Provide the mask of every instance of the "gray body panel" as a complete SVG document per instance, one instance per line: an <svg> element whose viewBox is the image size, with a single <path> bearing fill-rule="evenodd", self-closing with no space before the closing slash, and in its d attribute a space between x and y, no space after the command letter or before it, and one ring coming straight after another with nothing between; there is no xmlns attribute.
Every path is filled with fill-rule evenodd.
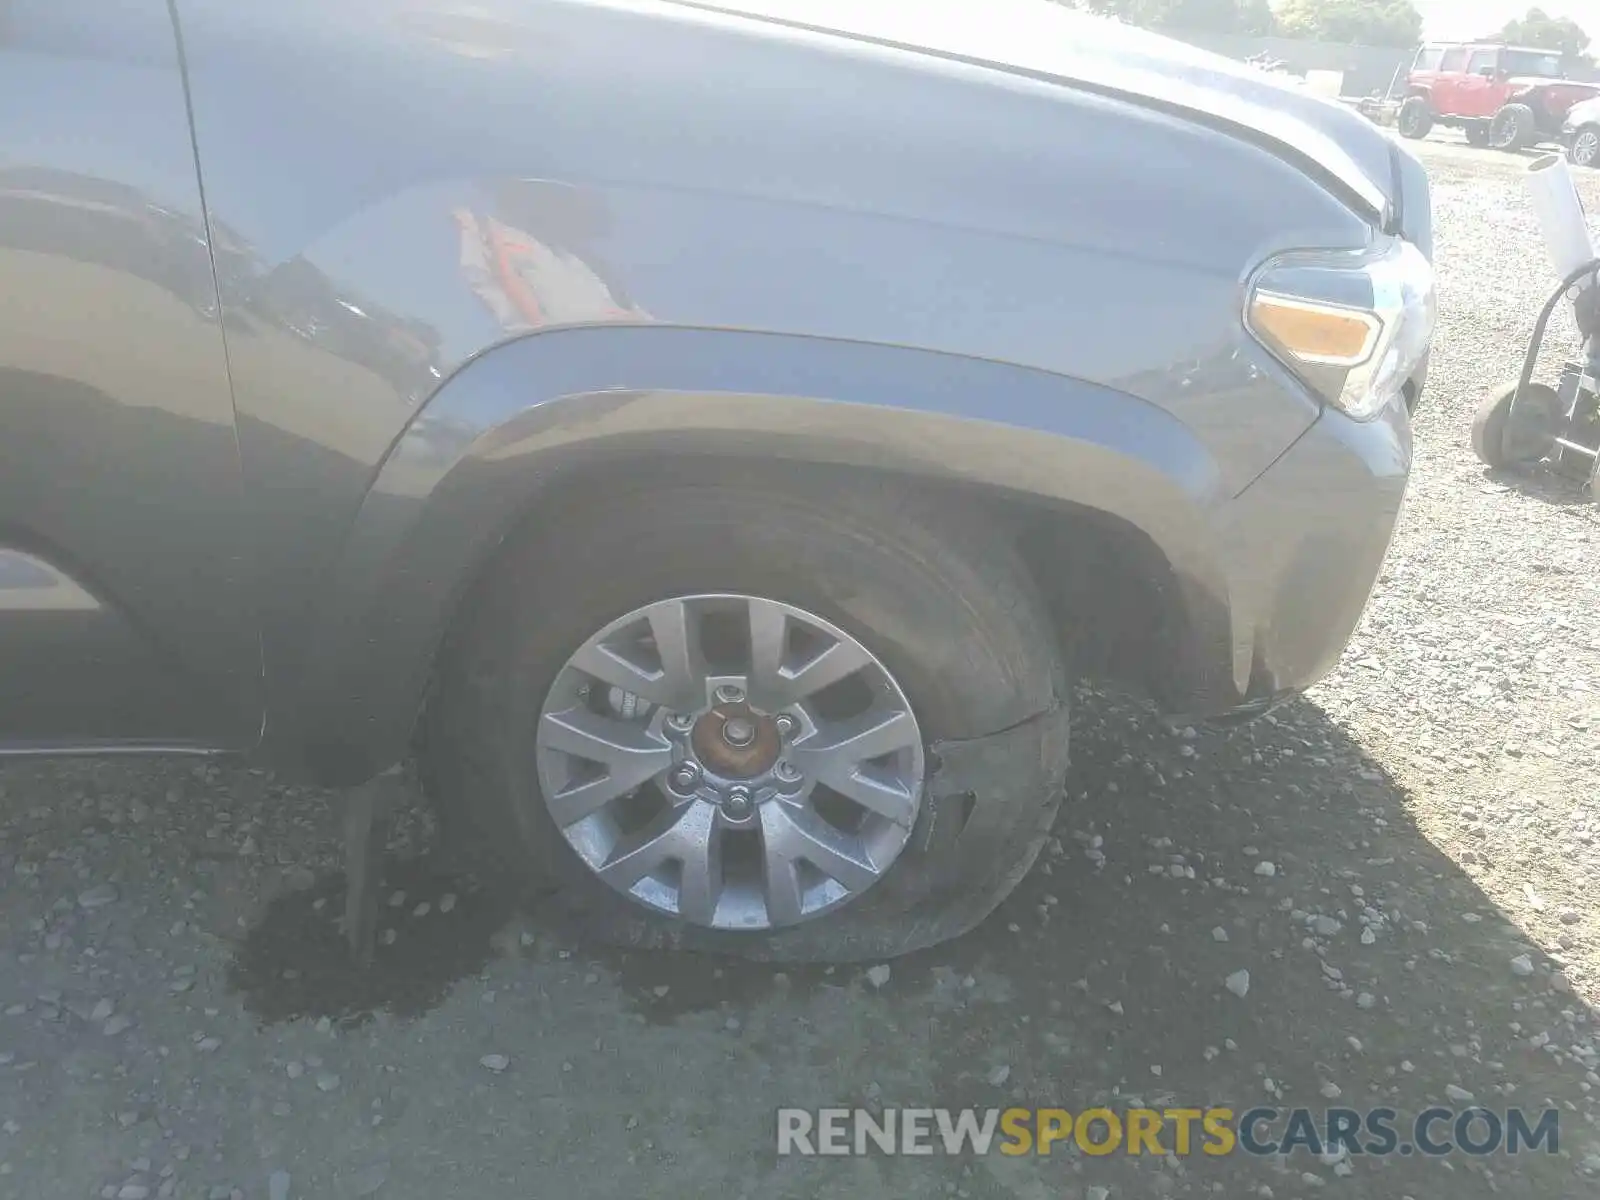
<svg viewBox="0 0 1600 1200"><path fill-rule="evenodd" d="M1199 715L1218 713L1304 686L1329 670L1360 616L1398 514L1411 457L1409 418L1398 403L1371 424L1325 415L1251 488L1231 499L1212 458L1192 432L1159 407L1085 383L1011 366L884 347L724 332L640 328L626 331L578 330L523 341L472 364L408 431L386 462L355 523L300 691L302 722L279 730L289 747L303 748L318 775L359 774L403 744L415 706L426 685L431 658L471 569L522 521L561 520L561 512L540 507L539 492L611 456L757 454L798 461L873 467L1023 498L1065 518L1074 505L1114 512L1147 535L1173 569L1181 628L1159 632L1170 640L1161 678L1149 681L1169 708ZM967 405L974 392L994 398L981 419ZM614 386L585 392L603 371Z"/></svg>
<svg viewBox="0 0 1600 1200"><path fill-rule="evenodd" d="M168 12L161 0L108 5L92 28L44 0L13 0L0 33L0 675L0 746L138 741L243 747L260 731L259 648L247 577L233 415L180 71Z"/></svg>
<svg viewBox="0 0 1600 1200"><path fill-rule="evenodd" d="M172 523L217 577L197 592L229 637L231 699L264 718L272 754L311 762L323 776L360 777L400 752L453 601L548 481L587 457L684 449L855 463L964 482L1041 504L1102 507L1144 531L1167 555L1196 631L1165 689L1176 706L1211 711L1306 682L1355 622L1399 500L1392 470L1404 414L1349 437L1241 328L1247 275L1270 254L1297 247L1362 247L1386 221L1426 238L1425 186L1377 132L1298 96L1278 111L1256 82L1183 54L1184 104L1151 99L1161 45L1080 50L1075 86L1024 56L967 61L861 40L670 4L489 0L466 12L440 3L181 0L178 6L218 291L184 360L183 402L211 417L170 442L193 521ZM1374 532L1338 535L1355 574L1284 628L1264 594L1286 590L1276 550L1240 546L1242 528L1296 546L1328 520L1296 504L1275 534L1248 505L1287 450L1327 444L1330 481L1349 489L1372 455ZM148 635L182 642L195 614L152 604ZM152 596L202 568L167 558L144 566ZM257 627L265 664L264 703L241 675ZM163 137L188 149L181 96ZM169 48L158 69L169 92L181 83ZM145 420L149 407L127 395L118 411ZM221 307L232 401L214 314ZM242 555L255 586L238 591Z"/></svg>

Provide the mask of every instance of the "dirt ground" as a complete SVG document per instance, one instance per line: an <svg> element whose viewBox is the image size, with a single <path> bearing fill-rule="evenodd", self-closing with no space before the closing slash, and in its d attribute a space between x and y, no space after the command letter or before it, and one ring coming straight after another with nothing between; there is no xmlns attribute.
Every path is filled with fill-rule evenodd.
<svg viewBox="0 0 1600 1200"><path fill-rule="evenodd" d="M1234 732L1167 732L1136 705L1088 696L1078 713L1074 782L1050 852L1002 910L968 938L880 969L776 970L686 956L625 955L574 941L537 912L520 913L413 852L427 841L424 817L403 823L388 879L392 936L370 976L347 970L336 942L336 822L329 795L283 787L258 773L181 763L10 764L0 782L0 1198L380 1196L386 1200L661 1197L932 1197L1115 1200L1194 1195L1449 1200L1600 1195L1600 1044L1593 1005L1600 1001L1600 512L1559 479L1486 474L1468 449L1470 414L1485 389L1513 374L1549 276L1513 160L1437 140L1422 148L1435 178L1443 321L1404 523L1368 614L1339 670L1301 703ZM774 1152L776 1106L1167 1105L1388 1106L1409 1115L1435 1104L1559 1109L1560 1153L1507 1156L1086 1157L780 1158ZM1584 179L1592 212L1600 212L1600 174Z"/></svg>

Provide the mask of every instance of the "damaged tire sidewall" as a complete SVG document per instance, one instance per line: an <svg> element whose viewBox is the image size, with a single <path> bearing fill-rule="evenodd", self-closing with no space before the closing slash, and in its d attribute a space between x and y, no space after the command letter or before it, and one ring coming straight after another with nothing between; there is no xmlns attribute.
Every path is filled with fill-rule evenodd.
<svg viewBox="0 0 1600 1200"><path fill-rule="evenodd" d="M555 887L550 900L586 934L629 946L692 947L773 960L842 960L900 953L961 933L990 911L1031 865L1054 817L1065 769L1065 673L1049 618L1007 541L946 510L929 511L901 496L885 507L882 494L775 495L769 483L760 489L689 487L588 514L581 527L555 528L519 548L474 612L455 678L442 697L443 756L479 764L478 778L466 787L444 785L484 811L476 824L491 837L511 832ZM606 611L672 595L708 592L755 594L809 610L851 633L880 658L908 695L930 750L923 802L907 845L883 877L852 903L797 926L751 933L695 927L650 910L605 886L567 847L537 795L532 733L550 680ZM567 573L558 593L550 591L549 562L594 563ZM477 742L476 751L448 743Z"/></svg>

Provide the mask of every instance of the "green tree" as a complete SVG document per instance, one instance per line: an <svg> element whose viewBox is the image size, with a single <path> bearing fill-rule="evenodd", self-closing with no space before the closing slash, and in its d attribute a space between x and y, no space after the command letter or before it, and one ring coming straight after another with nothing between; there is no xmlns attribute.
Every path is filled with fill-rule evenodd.
<svg viewBox="0 0 1600 1200"><path fill-rule="evenodd" d="M1573 19L1553 17L1536 7L1529 10L1524 19L1511 21L1495 36L1495 40L1511 44L1559 51L1574 58L1587 58L1592 39Z"/></svg>
<svg viewBox="0 0 1600 1200"><path fill-rule="evenodd" d="M1413 47L1422 40L1423 18L1411 0L1286 0L1277 10L1278 29L1285 36L1348 44L1402 47Z"/></svg>
<svg viewBox="0 0 1600 1200"><path fill-rule="evenodd" d="M1083 6L1102 14L1115 17L1127 23L1160 31L1264 35L1274 32L1275 23L1269 0L1084 0Z"/></svg>

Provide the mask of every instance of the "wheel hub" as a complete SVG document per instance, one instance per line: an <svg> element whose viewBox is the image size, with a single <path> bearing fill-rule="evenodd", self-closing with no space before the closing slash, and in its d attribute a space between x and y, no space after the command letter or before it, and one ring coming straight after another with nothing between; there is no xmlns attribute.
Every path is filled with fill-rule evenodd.
<svg viewBox="0 0 1600 1200"><path fill-rule="evenodd" d="M773 718L755 712L745 701L734 704L719 704L695 722L690 739L694 752L704 766L717 774L733 778L748 779L764 774L772 768L781 751L782 743Z"/></svg>

